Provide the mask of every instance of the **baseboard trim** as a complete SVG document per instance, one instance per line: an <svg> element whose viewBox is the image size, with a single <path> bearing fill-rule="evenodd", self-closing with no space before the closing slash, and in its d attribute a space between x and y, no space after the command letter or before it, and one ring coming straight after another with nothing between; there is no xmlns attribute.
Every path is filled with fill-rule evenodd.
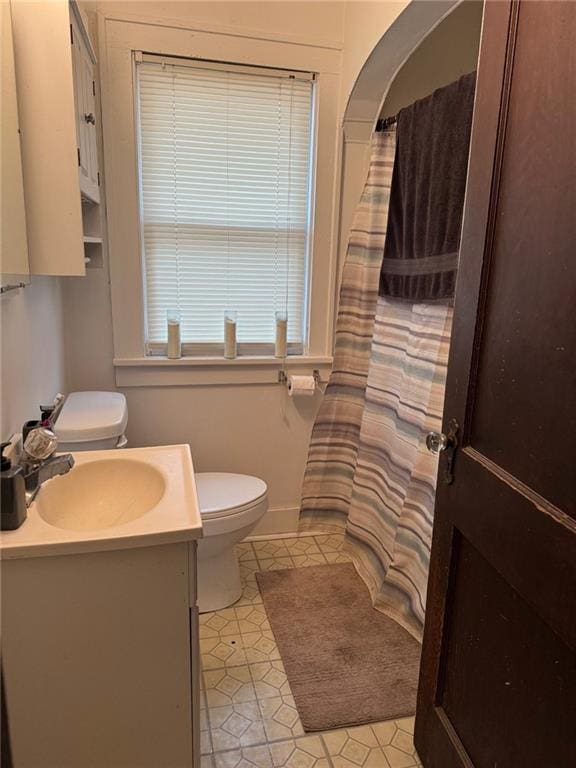
<svg viewBox="0 0 576 768"><path fill-rule="evenodd" d="M264 534L253 535L245 538L244 541L248 542L255 541L264 541L272 538L277 539L289 539L325 535L325 532L319 531L307 531L303 532L295 531L294 532L282 533L276 533L272 532Z"/></svg>
<svg viewBox="0 0 576 768"><path fill-rule="evenodd" d="M269 509L253 532L251 536L247 537L245 541L253 541L266 540L272 538L294 538L300 536L322 535L322 531L308 531L299 533L298 528L300 507L280 507Z"/></svg>

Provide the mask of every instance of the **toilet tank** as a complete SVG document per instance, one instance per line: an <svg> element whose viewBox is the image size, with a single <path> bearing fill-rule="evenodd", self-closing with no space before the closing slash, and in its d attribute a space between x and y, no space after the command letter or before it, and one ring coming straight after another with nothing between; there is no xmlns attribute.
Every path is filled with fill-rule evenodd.
<svg viewBox="0 0 576 768"><path fill-rule="evenodd" d="M58 439L58 452L70 452L88 450L102 450L124 447L127 441L124 433L127 425L128 416L126 398L122 393L113 392L86 391L88 392L72 392L68 396L54 426L54 431Z"/></svg>

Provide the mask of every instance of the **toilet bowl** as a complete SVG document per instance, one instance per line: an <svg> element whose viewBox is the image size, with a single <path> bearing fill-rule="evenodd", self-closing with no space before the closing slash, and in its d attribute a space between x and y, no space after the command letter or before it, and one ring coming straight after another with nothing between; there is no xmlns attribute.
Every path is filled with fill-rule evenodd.
<svg viewBox="0 0 576 768"><path fill-rule="evenodd" d="M203 538L198 541L198 605L201 613L223 609L240 599L242 590L238 560L234 546L244 539L251 532L267 510L268 504L266 483L258 478L241 474L209 472L196 474L195 478L203 526Z"/></svg>

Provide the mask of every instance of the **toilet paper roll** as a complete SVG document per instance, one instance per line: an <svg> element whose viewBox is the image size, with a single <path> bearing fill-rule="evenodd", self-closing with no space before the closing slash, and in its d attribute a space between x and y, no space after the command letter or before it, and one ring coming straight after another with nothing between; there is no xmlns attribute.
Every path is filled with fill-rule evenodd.
<svg viewBox="0 0 576 768"><path fill-rule="evenodd" d="M293 375L288 377L288 392L290 397L313 396L316 388L316 382L313 376L301 375Z"/></svg>

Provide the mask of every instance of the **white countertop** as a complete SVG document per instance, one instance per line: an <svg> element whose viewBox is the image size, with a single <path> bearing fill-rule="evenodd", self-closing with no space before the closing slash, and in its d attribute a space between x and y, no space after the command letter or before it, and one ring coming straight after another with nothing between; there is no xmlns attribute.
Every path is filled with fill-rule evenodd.
<svg viewBox="0 0 576 768"><path fill-rule="evenodd" d="M202 537L202 524L196 490L192 461L188 444L118 450L74 452L75 466L70 473L47 481L40 489L37 499L29 506L27 520L16 531L2 531L0 535L0 552L2 559L7 559L72 554L139 547L190 541ZM165 482L163 493L153 506L141 516L114 526L74 530L53 526L41 516L39 510L43 503L42 494L48 490L46 498L64 490L66 481L78 468L88 462L132 460L150 464L162 475ZM123 496L130 495L130 487L123 487ZM78 505L82 504L83 496L78 492Z"/></svg>

